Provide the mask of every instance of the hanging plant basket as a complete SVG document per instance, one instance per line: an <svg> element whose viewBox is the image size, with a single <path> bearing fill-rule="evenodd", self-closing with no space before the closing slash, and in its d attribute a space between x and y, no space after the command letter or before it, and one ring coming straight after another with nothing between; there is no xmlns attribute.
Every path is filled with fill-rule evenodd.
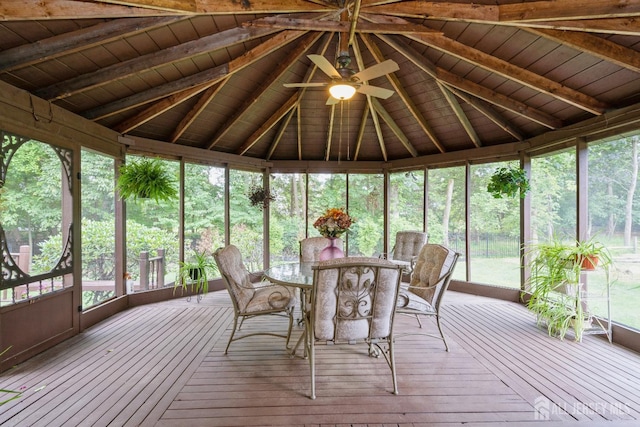
<svg viewBox="0 0 640 427"><path fill-rule="evenodd" d="M520 198L524 198L526 194L530 189L530 185L524 169L511 167L501 167L492 175L486 189L494 198L515 197L519 194Z"/></svg>
<svg viewBox="0 0 640 427"><path fill-rule="evenodd" d="M119 171L120 173L116 187L120 195L123 200L131 199L135 200L140 199L154 199L157 203L174 199L177 195L174 178L159 159L143 158L121 166Z"/></svg>
<svg viewBox="0 0 640 427"><path fill-rule="evenodd" d="M261 186L252 186L248 195L251 205L252 206L260 208L261 210L267 208L270 202L276 198L267 190Z"/></svg>

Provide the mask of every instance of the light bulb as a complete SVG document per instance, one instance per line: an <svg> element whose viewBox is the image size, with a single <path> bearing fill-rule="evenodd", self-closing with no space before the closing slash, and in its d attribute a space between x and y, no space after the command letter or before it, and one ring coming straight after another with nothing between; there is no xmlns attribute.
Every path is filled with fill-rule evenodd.
<svg viewBox="0 0 640 427"><path fill-rule="evenodd" d="M339 83L333 85L329 87L329 91L332 97L339 100L347 100L351 98L356 92L356 88L348 84Z"/></svg>

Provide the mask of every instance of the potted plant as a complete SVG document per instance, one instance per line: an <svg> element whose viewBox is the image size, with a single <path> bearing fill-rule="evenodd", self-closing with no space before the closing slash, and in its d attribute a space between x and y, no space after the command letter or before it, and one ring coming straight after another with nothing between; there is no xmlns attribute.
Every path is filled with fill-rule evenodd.
<svg viewBox="0 0 640 427"><path fill-rule="evenodd" d="M583 301L583 285L580 278L586 264L585 260L599 259L599 266L604 269L607 277L607 286L609 286L609 270L612 263L611 255L603 244L590 239L567 244L556 240L529 246L526 255L530 272L530 276L528 280L529 296L527 307L537 315L537 321L539 325L545 325L548 329L550 335L563 339L569 330L573 328L576 341L581 341L584 329L588 327L590 322Z"/></svg>
<svg viewBox="0 0 640 427"><path fill-rule="evenodd" d="M270 202L276 198L266 189L264 187L255 185L251 187L248 197L252 206L258 206L261 210L267 208Z"/></svg>
<svg viewBox="0 0 640 427"><path fill-rule="evenodd" d="M190 287L191 291L198 295L198 301L201 295L208 293L208 284L209 278L214 276L218 270L216 264L210 256L204 251L200 252L194 251L192 261L188 261L180 262L178 273L174 286L174 291L180 286L183 291Z"/></svg>
<svg viewBox="0 0 640 427"><path fill-rule="evenodd" d="M170 200L176 197L178 193L175 186L175 179L169 172L159 159L142 158L120 166L119 175L116 187L122 199L126 200L130 198L136 199L153 199L157 202Z"/></svg>
<svg viewBox="0 0 640 427"><path fill-rule="evenodd" d="M491 177L487 187L487 191L492 194L494 198L514 197L519 193L520 197L524 198L526 194L530 189L530 185L524 169L512 167L502 167L497 169Z"/></svg>

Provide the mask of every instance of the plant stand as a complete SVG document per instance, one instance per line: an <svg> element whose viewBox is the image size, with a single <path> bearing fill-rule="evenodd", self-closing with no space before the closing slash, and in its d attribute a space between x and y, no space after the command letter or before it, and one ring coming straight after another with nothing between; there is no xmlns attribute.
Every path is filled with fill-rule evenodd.
<svg viewBox="0 0 640 427"><path fill-rule="evenodd" d="M586 308L584 318L588 320L590 326L583 328L582 335L591 335L606 334L607 338L610 343L612 342L611 302L610 295L610 285L607 280L606 289L606 293L603 295L592 294L581 286L577 303L582 304ZM598 300L605 300L607 309L606 312L606 318L601 318L594 315L590 312L589 303ZM583 270L582 274L588 274L594 270Z"/></svg>

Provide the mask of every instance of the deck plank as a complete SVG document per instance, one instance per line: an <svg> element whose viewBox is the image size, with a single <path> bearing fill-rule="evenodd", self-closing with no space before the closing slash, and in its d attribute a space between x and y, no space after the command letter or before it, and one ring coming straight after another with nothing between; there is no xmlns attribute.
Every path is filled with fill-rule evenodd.
<svg viewBox="0 0 640 427"><path fill-rule="evenodd" d="M1 387L26 389L23 397L0 407L0 424L4 426L257 426L386 426L491 425L505 422L520 427L577 423L594 427L637 424L640 417L640 355L596 337L586 336L582 343L552 338L536 326L534 317L518 304L465 296L457 300L453 292L445 303L443 325L452 351L446 353L440 340L427 337L402 337L395 342L400 396L393 396L390 372L384 360L368 358L366 346L318 346L316 400L309 399L309 360L289 357L282 339L260 335L233 343L227 356L224 352L234 315L226 292L213 292L200 303L179 299L126 310L1 375ZM287 320L274 318L247 322L242 329L283 331ZM417 322L409 317L397 316L396 332L418 331ZM427 321L423 327L435 333L435 325ZM549 413L542 420L536 406ZM301 334L301 328L295 327L293 341Z"/></svg>

